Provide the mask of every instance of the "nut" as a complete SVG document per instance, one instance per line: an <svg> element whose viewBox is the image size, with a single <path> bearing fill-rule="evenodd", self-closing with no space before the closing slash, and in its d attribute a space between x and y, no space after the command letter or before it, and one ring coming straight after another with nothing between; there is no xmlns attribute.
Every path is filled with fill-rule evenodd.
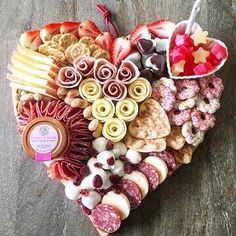
<svg viewBox="0 0 236 236"><path fill-rule="evenodd" d="M24 102L31 101L35 98L34 97L33 94L29 93L27 94L25 94L20 97L20 101Z"/></svg>
<svg viewBox="0 0 236 236"><path fill-rule="evenodd" d="M96 129L92 134L94 138L97 138L101 136L102 134L102 130L98 129Z"/></svg>
<svg viewBox="0 0 236 236"><path fill-rule="evenodd" d="M19 102L18 103L16 107L16 110L19 115L23 110L23 102L21 101Z"/></svg>
<svg viewBox="0 0 236 236"><path fill-rule="evenodd" d="M20 92L20 95L23 95L29 93L27 91L23 90Z"/></svg>
<svg viewBox="0 0 236 236"><path fill-rule="evenodd" d="M33 95L35 100L37 101L41 101L43 98L44 97L40 94L37 93Z"/></svg>
<svg viewBox="0 0 236 236"><path fill-rule="evenodd" d="M79 97L79 90L77 89L70 89L67 94L67 96L71 98L75 98Z"/></svg>
<svg viewBox="0 0 236 236"><path fill-rule="evenodd" d="M19 95L21 94L15 94L14 100L15 99L17 101L19 101L21 96Z"/></svg>
<svg viewBox="0 0 236 236"><path fill-rule="evenodd" d="M72 103L75 99L74 98L66 97L65 96L64 102L69 105L73 104Z"/></svg>
<svg viewBox="0 0 236 236"><path fill-rule="evenodd" d="M70 107L77 108L84 108L88 106L88 102L87 102L80 98L73 98L75 99L69 98L73 100L72 101L70 105L72 106Z"/></svg>
<svg viewBox="0 0 236 236"><path fill-rule="evenodd" d="M89 123L88 128L90 131L95 131L98 127L99 121L96 119L93 120Z"/></svg>
<svg viewBox="0 0 236 236"><path fill-rule="evenodd" d="M58 95L66 96L69 90L69 89L61 87L59 87L57 91L57 95L60 96Z"/></svg>
<svg viewBox="0 0 236 236"><path fill-rule="evenodd" d="M84 118L88 118L88 117L92 116L92 106L90 106L92 105L88 106L84 109L83 114Z"/></svg>

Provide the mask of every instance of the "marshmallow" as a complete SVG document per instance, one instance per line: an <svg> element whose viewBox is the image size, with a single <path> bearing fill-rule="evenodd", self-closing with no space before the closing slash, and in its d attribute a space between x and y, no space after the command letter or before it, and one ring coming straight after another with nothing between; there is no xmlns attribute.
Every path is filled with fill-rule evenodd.
<svg viewBox="0 0 236 236"><path fill-rule="evenodd" d="M118 143L114 143L112 151L115 157L118 158L120 157L118 156L124 155L126 154L127 148L125 144L121 142L116 142Z"/></svg>
<svg viewBox="0 0 236 236"><path fill-rule="evenodd" d="M97 156L97 162L102 164L102 168L108 170L114 168L115 161L115 157L111 151L102 151L104 152L100 152Z"/></svg>
<svg viewBox="0 0 236 236"><path fill-rule="evenodd" d="M155 167L159 174L160 178L160 183L162 183L166 178L168 174L168 169L166 164L165 161L164 162L161 158L154 156L150 156L146 158L142 161L149 164L150 164L154 167Z"/></svg>
<svg viewBox="0 0 236 236"><path fill-rule="evenodd" d="M124 168L124 164L123 162L119 160L115 160L115 165L113 169L111 169L111 173L120 177L124 176L125 174Z"/></svg>
<svg viewBox="0 0 236 236"><path fill-rule="evenodd" d="M142 159L141 153L136 151L137 150L129 149L128 150L126 153L126 155L125 155L129 162L133 164L138 164Z"/></svg>
<svg viewBox="0 0 236 236"><path fill-rule="evenodd" d="M92 143L93 148L99 153L105 151L106 149L106 145L108 140L107 139L103 137L98 137L100 138L96 138Z"/></svg>
<svg viewBox="0 0 236 236"><path fill-rule="evenodd" d="M79 186L74 185L73 182L74 181L70 181L66 184L65 189L65 194L67 197L68 198L71 200L77 200L83 196L80 193L81 187Z"/></svg>
<svg viewBox="0 0 236 236"><path fill-rule="evenodd" d="M124 194L120 193L121 194L116 194L115 192L111 191L104 195L104 196L102 200L102 204L106 204L111 206L117 209L119 212L122 220L128 217L128 216L130 212L130 203L128 199Z"/></svg>
<svg viewBox="0 0 236 236"><path fill-rule="evenodd" d="M88 160L87 165L89 169L90 172L92 172L98 169L98 168L93 165L96 163L97 163L97 159L93 157Z"/></svg>
<svg viewBox="0 0 236 236"><path fill-rule="evenodd" d="M84 196L84 194L81 199L83 205L89 209L91 210L101 201L101 197L99 193L95 191L89 191L89 192L88 196Z"/></svg>

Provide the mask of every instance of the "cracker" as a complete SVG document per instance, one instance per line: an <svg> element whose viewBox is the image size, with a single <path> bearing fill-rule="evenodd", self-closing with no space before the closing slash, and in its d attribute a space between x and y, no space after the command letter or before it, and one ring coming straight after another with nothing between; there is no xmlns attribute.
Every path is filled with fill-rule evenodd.
<svg viewBox="0 0 236 236"><path fill-rule="evenodd" d="M129 131L131 135L137 138L144 139L156 139L164 137L170 134L171 129L170 127L169 120L166 113L163 108L162 108L158 102L152 99L149 99L142 103L142 104L140 108L140 116L135 119L130 123L129 127Z"/></svg>
<svg viewBox="0 0 236 236"><path fill-rule="evenodd" d="M171 133L166 137L167 145L167 146L172 148L176 150L178 150L182 148L186 142L185 138L183 136L181 131L181 127L179 126L171 126Z"/></svg>
<svg viewBox="0 0 236 236"><path fill-rule="evenodd" d="M127 147L135 150L139 152L147 153L152 152L160 152L165 150L166 148L166 139L164 138L152 139L154 140L141 139L134 137L128 133L127 134L124 139L124 143L125 143Z"/></svg>
<svg viewBox="0 0 236 236"><path fill-rule="evenodd" d="M97 50L92 53L92 57L96 58L95 59L99 58L103 58L107 60L110 60L110 53L105 50L101 49L99 49Z"/></svg>
<svg viewBox="0 0 236 236"><path fill-rule="evenodd" d="M89 44L89 50L90 48L91 55L96 51L101 49L101 47L100 46L95 44L91 44L90 46Z"/></svg>
<svg viewBox="0 0 236 236"><path fill-rule="evenodd" d="M65 49L69 47L69 46L74 44L78 42L78 40L76 36L72 34L68 33L64 34L59 38L59 46L60 46Z"/></svg>
<svg viewBox="0 0 236 236"><path fill-rule="evenodd" d="M191 162L193 153L194 152L194 148L193 146L186 143L180 150L171 149L171 148L167 150L172 154L176 161L177 162L183 164L189 164Z"/></svg>
<svg viewBox="0 0 236 236"><path fill-rule="evenodd" d="M86 36L82 37L81 37L79 41L79 43L82 43L88 46L89 46L95 43L95 41L92 37Z"/></svg>
<svg viewBox="0 0 236 236"><path fill-rule="evenodd" d="M64 62L66 59L65 54L59 50L57 49L51 48L50 47L48 51L49 53L49 57L53 58L55 61Z"/></svg>
<svg viewBox="0 0 236 236"><path fill-rule="evenodd" d="M59 39L61 38L63 34L56 34L58 35L54 35L51 40L52 42L59 43Z"/></svg>

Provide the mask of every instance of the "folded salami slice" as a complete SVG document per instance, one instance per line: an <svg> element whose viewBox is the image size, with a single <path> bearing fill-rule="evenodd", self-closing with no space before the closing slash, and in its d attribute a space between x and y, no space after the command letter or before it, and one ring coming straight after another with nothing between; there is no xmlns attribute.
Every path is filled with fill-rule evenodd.
<svg viewBox="0 0 236 236"><path fill-rule="evenodd" d="M92 211L91 218L92 216L92 221L95 227L104 232L108 233L112 233L118 230L121 224L121 218L117 209L113 207L106 204L100 204L96 206Z"/></svg>
<svg viewBox="0 0 236 236"><path fill-rule="evenodd" d="M115 80L109 80L104 84L103 89L103 95L104 93L105 97L110 98L110 99L115 101L119 101L123 99L127 96L127 90L126 86L122 84Z"/></svg>
<svg viewBox="0 0 236 236"><path fill-rule="evenodd" d="M87 56L80 56L73 61L73 65L77 72L79 72L82 76L87 78L88 77L92 75L94 70L95 59L93 57Z"/></svg>
<svg viewBox="0 0 236 236"><path fill-rule="evenodd" d="M128 85L135 81L138 77L140 74L138 67L131 61L123 61L118 71L116 78L116 80L123 84Z"/></svg>
<svg viewBox="0 0 236 236"><path fill-rule="evenodd" d="M107 81L111 79L114 79L117 73L117 68L111 63L105 59L99 58L101 59L97 59L94 66L94 77L99 83L103 84Z"/></svg>
<svg viewBox="0 0 236 236"><path fill-rule="evenodd" d="M73 88L77 87L82 79L82 75L78 72L72 67L65 67L61 68L58 74L58 76L56 80L57 85L61 87L68 88Z"/></svg>
<svg viewBox="0 0 236 236"><path fill-rule="evenodd" d="M150 164L142 162L138 164L138 171L139 171L144 174L147 178L149 183L149 190L151 191L156 189L159 183L159 175L156 169Z"/></svg>
<svg viewBox="0 0 236 236"><path fill-rule="evenodd" d="M123 179L119 182L118 186L121 190L122 193L127 196L128 199L130 203L131 207L131 208L135 208L139 206L141 203L142 196L141 192L139 188L133 181L125 179Z"/></svg>

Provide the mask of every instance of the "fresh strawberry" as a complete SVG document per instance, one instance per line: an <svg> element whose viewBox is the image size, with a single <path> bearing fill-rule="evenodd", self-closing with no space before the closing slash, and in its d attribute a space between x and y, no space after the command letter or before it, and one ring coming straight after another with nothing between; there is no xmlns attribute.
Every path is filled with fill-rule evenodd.
<svg viewBox="0 0 236 236"><path fill-rule="evenodd" d="M105 50L109 52L111 52L111 47L114 40L114 38L112 34L108 32L105 32L100 34L96 37L95 42L96 44L100 46Z"/></svg>
<svg viewBox="0 0 236 236"><path fill-rule="evenodd" d="M155 37L164 38L168 38L170 36L174 29L175 25L174 23L167 19L162 19L160 20L159 20L150 24L147 26L149 30Z"/></svg>
<svg viewBox="0 0 236 236"><path fill-rule="evenodd" d="M89 36L95 38L101 33L101 32L94 22L89 20L81 22L80 26L79 27L79 36L81 37L85 36Z"/></svg>
<svg viewBox="0 0 236 236"><path fill-rule="evenodd" d="M79 38L78 27L79 29L80 22L68 21L64 22L63 22L60 27L60 33L69 33L73 34L78 38Z"/></svg>
<svg viewBox="0 0 236 236"><path fill-rule="evenodd" d="M139 25L138 24L132 32L129 39L130 39L131 43L132 46L136 46L137 42L141 39L151 39L151 35L149 31L147 26L142 24Z"/></svg>
<svg viewBox="0 0 236 236"><path fill-rule="evenodd" d="M39 46L43 43L40 37L40 30L33 30L35 31L30 31L23 33L20 37L20 44L25 47L31 49L35 51L37 51Z"/></svg>
<svg viewBox="0 0 236 236"><path fill-rule="evenodd" d="M44 26L42 30L40 32L40 36L43 42L45 42L50 41L53 36L60 33L60 29L61 23L51 23L49 24Z"/></svg>
<svg viewBox="0 0 236 236"><path fill-rule="evenodd" d="M115 39L112 45L111 56L113 64L117 66L121 63L121 61L127 57L130 54L131 50L131 43L127 37L120 37Z"/></svg>

